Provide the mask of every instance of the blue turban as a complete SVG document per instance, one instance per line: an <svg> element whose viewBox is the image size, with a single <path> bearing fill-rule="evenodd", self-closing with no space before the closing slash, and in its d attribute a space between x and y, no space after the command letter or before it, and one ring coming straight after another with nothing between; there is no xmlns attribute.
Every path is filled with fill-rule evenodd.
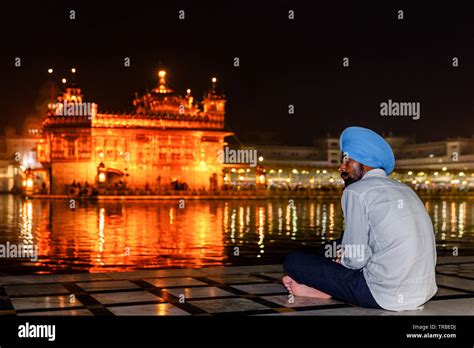
<svg viewBox="0 0 474 348"><path fill-rule="evenodd" d="M348 157L367 166L375 168L383 168L388 176L393 171L395 164L395 159L391 147L385 139L375 132L366 128L352 126L345 129L341 134L339 142L341 152L346 153Z"/></svg>

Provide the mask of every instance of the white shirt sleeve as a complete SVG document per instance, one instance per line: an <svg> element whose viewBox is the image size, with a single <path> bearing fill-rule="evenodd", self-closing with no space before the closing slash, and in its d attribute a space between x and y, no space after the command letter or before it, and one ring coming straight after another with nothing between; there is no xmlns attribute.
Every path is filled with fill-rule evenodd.
<svg viewBox="0 0 474 348"><path fill-rule="evenodd" d="M368 244L370 224L369 224L367 208L366 204L359 194L349 189L345 189L342 198L342 208L344 213L345 223L345 228L342 241L343 253L341 260L341 264L347 268L354 269L361 269L366 265L372 253L372 252Z"/></svg>

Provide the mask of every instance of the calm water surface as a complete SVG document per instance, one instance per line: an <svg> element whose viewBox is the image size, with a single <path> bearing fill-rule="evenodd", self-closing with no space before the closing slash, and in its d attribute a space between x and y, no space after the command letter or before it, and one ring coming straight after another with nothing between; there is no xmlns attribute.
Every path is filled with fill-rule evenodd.
<svg viewBox="0 0 474 348"><path fill-rule="evenodd" d="M180 208L178 201L143 201L77 202L76 209L70 209L68 200L26 200L10 195L0 195L0 243L32 244L38 246L39 258L37 262L14 259L0 259L0 274L67 272L74 271L98 272L171 267L198 267L210 265L220 265L263 264L281 262L285 254L292 250L316 248L321 242L339 237L342 230L342 213L339 199L294 200L294 205L288 204L288 200L255 200L185 201L185 208ZM433 221L439 255L451 253L453 247L458 247L460 254L474 255L474 200L463 199L425 200L425 205Z"/></svg>

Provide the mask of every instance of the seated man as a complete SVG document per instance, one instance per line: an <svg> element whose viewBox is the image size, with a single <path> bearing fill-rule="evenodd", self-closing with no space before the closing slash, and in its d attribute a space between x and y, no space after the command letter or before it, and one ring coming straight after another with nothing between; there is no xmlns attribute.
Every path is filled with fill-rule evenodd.
<svg viewBox="0 0 474 348"><path fill-rule="evenodd" d="M387 177L394 169L395 161L391 146L380 136L371 130L359 127L349 127L341 134L340 143L342 162L339 171L345 183L345 187L342 197L342 206L345 222L345 227L342 239L342 248L334 263L328 256L335 254L335 250L329 254L327 244L323 255L295 252L285 257L284 270L288 275L283 278L284 286L295 296L322 298L334 297L340 300L364 307L398 311L418 309L438 291L435 280L436 248L431 221L422 202L411 188Z"/></svg>

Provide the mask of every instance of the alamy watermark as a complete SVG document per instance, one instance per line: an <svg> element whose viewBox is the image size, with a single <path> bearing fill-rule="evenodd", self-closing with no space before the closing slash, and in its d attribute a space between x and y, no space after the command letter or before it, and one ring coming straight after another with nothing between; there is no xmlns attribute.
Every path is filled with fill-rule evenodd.
<svg viewBox="0 0 474 348"><path fill-rule="evenodd" d="M224 148L217 151L218 162L225 164L248 164L252 167L256 167L258 159L257 154L257 149L232 149L228 147L224 147Z"/></svg>
<svg viewBox="0 0 474 348"><path fill-rule="evenodd" d="M326 258L338 258L344 255L344 258L350 259L354 259L358 261L363 261L365 257L365 245L361 244L344 244L344 246L341 244L337 244L334 240L334 242L330 244L326 244L324 248L325 252L324 254Z"/></svg>
<svg viewBox="0 0 474 348"><path fill-rule="evenodd" d="M28 259L32 262L36 262L38 259L38 246L30 244L21 244L23 243L16 244L7 242L4 244L0 244L0 258L11 258Z"/></svg>
<svg viewBox="0 0 474 348"><path fill-rule="evenodd" d="M418 120L421 116L420 106L420 102L399 102L393 101L390 99L386 102L382 102L380 105L380 116L403 116L412 117L413 120Z"/></svg>
<svg viewBox="0 0 474 348"><path fill-rule="evenodd" d="M73 103L64 101L61 103L55 103L51 104L51 108L54 112L54 115L59 116L92 116L96 109L96 104L88 102L80 103Z"/></svg>

